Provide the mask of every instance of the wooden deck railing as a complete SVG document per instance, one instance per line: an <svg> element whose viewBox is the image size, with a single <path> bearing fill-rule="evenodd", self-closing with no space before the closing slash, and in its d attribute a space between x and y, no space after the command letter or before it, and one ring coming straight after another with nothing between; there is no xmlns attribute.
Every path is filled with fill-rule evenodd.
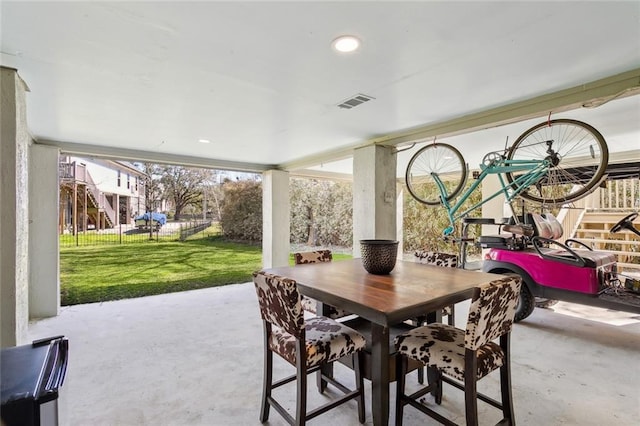
<svg viewBox="0 0 640 426"><path fill-rule="evenodd" d="M600 198L599 202L600 204L599 209L637 210L640 206L640 178L633 178L635 179L630 179L611 181L607 183L607 188L601 189L599 191Z"/></svg>
<svg viewBox="0 0 640 426"><path fill-rule="evenodd" d="M640 179L633 178L624 180L608 181L606 188L599 188L592 194L570 205L563 206L558 215L565 231L563 238L574 238L578 239L594 249L614 253L618 261L618 267L620 271L640 271L640 243L635 235L628 233L611 234L610 229L618 220L633 211L638 211L640 200Z"/></svg>
<svg viewBox="0 0 640 426"><path fill-rule="evenodd" d="M640 178L632 178L623 180L607 181L606 187L597 189L586 197L568 205L563 206L558 215L558 220L562 223L565 237L569 237L574 235L586 211L638 211L640 208Z"/></svg>

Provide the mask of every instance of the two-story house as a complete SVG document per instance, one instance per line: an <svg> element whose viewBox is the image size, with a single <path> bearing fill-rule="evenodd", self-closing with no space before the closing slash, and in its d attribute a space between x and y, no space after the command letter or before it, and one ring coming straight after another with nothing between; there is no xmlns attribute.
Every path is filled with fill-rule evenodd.
<svg viewBox="0 0 640 426"><path fill-rule="evenodd" d="M145 174L129 162L97 159L91 159L69 156L60 156L59 171L60 204L59 209L59 233L69 232L74 234L78 231L93 229L100 230L114 227L118 225L131 223L136 215L145 211Z"/></svg>

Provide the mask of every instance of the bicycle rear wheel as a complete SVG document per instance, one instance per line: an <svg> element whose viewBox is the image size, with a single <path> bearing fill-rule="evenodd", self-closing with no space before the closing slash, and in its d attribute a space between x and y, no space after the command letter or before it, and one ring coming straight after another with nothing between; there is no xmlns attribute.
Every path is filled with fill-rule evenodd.
<svg viewBox="0 0 640 426"><path fill-rule="evenodd" d="M520 196L531 201L553 205L574 201L587 195L598 185L606 170L608 162L608 148L602 135L593 127L580 121L568 119L556 119L536 125L521 135L511 147L507 155L509 160L549 160L552 166L539 182L522 192ZM505 173L509 183L513 183L519 173Z"/></svg>
<svg viewBox="0 0 640 426"><path fill-rule="evenodd" d="M457 196L464 187L467 175L467 169L461 153L455 148L447 144L433 143L422 148L414 154L407 167L405 178L409 192L417 201L429 205L441 205L441 195L435 180L435 174L444 183L447 193L446 199L449 201Z"/></svg>

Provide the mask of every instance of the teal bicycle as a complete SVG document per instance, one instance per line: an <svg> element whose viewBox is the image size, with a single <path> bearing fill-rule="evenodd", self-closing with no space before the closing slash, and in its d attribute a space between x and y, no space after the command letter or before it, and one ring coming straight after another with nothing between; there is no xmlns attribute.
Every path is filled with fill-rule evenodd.
<svg viewBox="0 0 640 426"><path fill-rule="evenodd" d="M442 205L446 210L451 224L444 231L445 236L453 235L455 228L455 223L488 201L502 195L510 203L514 218L518 218L511 201L518 197L551 206L573 202L587 195L597 187L605 177L608 160L608 148L604 138L598 130L581 121L566 119L555 119L541 123L524 132L511 147L501 152L490 152L483 157L479 173L474 174L475 182L464 191L468 174L468 167L461 153L453 146L442 143L431 143L417 151L408 164L405 177L408 190L416 200L427 205L435 206ZM496 192L470 207L462 209L464 203L488 175L497 175L501 188Z"/></svg>

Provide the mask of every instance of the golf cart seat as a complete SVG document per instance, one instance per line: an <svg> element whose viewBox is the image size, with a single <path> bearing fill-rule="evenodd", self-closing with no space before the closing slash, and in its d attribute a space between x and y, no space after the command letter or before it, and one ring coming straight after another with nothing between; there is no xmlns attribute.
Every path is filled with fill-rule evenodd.
<svg viewBox="0 0 640 426"><path fill-rule="evenodd" d="M529 214L530 221L534 226L534 247L542 257L547 259L572 263L577 262L579 266L590 268L595 268L617 262L614 254L608 252L598 251L594 251L585 246L581 248L570 248L565 244L560 244L559 241L563 234L563 228L559 221L550 213L542 214ZM545 248L535 241L536 237L538 241L550 246L557 245L561 249Z"/></svg>
<svg viewBox="0 0 640 426"><path fill-rule="evenodd" d="M523 237L539 237L556 240L562 236L563 232L562 225L551 213L543 215L537 214L526 214L526 223L517 223L512 219L507 223L500 226L498 235L483 235L478 238L478 242L482 248L500 248L514 250L525 248L527 244Z"/></svg>
<svg viewBox="0 0 640 426"><path fill-rule="evenodd" d="M526 244L523 237L530 237L534 235L533 227L525 224L515 224L511 219L510 223L492 223L500 226L498 229L499 234L495 235L483 235L478 237L477 241L481 248L498 248L510 250L520 250L525 248Z"/></svg>
<svg viewBox="0 0 640 426"><path fill-rule="evenodd" d="M556 219L554 215L550 213L542 214L530 213L528 215L529 223L533 225L534 231L534 236L536 236L554 240L559 240L563 234L563 229L561 223Z"/></svg>

